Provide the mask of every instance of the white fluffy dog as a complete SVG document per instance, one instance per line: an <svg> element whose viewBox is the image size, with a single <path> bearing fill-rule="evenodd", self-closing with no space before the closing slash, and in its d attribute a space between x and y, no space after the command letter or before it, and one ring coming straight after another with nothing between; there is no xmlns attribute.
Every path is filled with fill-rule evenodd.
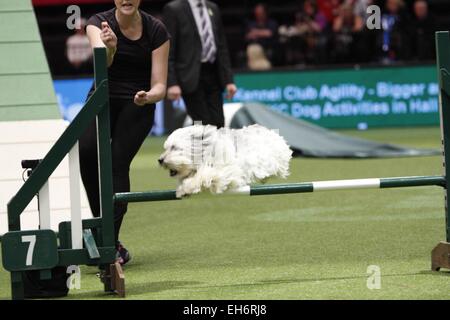
<svg viewBox="0 0 450 320"><path fill-rule="evenodd" d="M218 129L214 126L195 125L174 131L165 142L164 147L165 151L158 160L161 165L170 171L170 176L180 179L176 193L177 197L198 193L204 190L209 190L213 193L220 193L242 187L258 181L263 181L272 176L285 177L289 176L289 162L292 156L292 152L284 139L276 132L259 125L253 125L239 129L230 129L224 128Z"/></svg>

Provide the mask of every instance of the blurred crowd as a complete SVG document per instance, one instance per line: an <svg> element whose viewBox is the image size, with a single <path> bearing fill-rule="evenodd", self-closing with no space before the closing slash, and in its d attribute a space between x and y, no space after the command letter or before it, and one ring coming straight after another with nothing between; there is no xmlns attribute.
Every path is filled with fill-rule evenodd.
<svg viewBox="0 0 450 320"><path fill-rule="evenodd" d="M401 0L299 0L296 10L292 11L291 17L286 16L282 24L271 16L269 8L263 3L255 4L251 17L246 23L243 36L244 51L230 53L236 55L234 67L255 70L265 70L281 66L311 66L337 64L379 63L388 64L400 61L425 61L434 59L434 43L435 19L430 11L426 0L414 0L406 2ZM66 57L70 67L75 74L92 72L91 51L84 29L86 19L80 19L81 28L66 40ZM368 29L366 21L374 22L366 9L375 4L380 8L380 29Z"/></svg>
<svg viewBox="0 0 450 320"><path fill-rule="evenodd" d="M254 70L266 70L274 66L318 65L323 64L350 63L362 63L375 62L388 64L397 61L424 61L434 59L434 41L435 21L430 11L426 0L417 0L406 3L402 0L387 0L380 2L373 0L303 0L297 12L293 13L293 23L289 25L279 25L277 21L270 17L270 12L264 3L258 4L254 7L252 19L248 21L245 35L247 68ZM380 7L380 29L369 29L366 23L368 19L373 22L366 9L373 4Z"/></svg>

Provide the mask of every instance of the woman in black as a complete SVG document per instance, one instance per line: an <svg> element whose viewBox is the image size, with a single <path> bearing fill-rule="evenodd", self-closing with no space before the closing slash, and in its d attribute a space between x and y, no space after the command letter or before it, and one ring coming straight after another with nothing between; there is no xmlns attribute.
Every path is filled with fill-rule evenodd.
<svg viewBox="0 0 450 320"><path fill-rule="evenodd" d="M164 25L155 18L139 9L141 0L115 0L115 8L92 16L87 23L86 32L92 47L106 47L107 52L110 102L111 140L113 176L113 193L130 191L129 169L131 162L151 129L154 122L155 103L163 99L166 93L166 86L170 37ZM98 172L96 133L96 125L95 120L80 139L79 143L81 175L87 194L91 210L94 216L100 216ZM119 232L123 217L127 210L127 204L116 204L114 208L115 232L119 262L125 264L130 258L128 252L118 241ZM90 97L94 89L93 85L89 94Z"/></svg>

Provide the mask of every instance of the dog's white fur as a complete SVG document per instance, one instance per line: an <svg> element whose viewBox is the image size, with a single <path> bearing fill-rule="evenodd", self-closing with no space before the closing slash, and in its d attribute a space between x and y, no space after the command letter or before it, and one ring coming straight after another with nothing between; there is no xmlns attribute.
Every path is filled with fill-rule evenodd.
<svg viewBox="0 0 450 320"><path fill-rule="evenodd" d="M213 193L218 193L243 187L255 182L260 182L272 176L276 176L284 178L289 175L289 162L292 156L292 152L284 139L276 132L259 125L254 125L238 129L217 128L213 126L194 125L174 131L165 142L164 147L165 151L160 157L159 161L162 166L170 170L172 176L179 178L179 183L176 193L177 197L198 193L204 190L209 190Z"/></svg>

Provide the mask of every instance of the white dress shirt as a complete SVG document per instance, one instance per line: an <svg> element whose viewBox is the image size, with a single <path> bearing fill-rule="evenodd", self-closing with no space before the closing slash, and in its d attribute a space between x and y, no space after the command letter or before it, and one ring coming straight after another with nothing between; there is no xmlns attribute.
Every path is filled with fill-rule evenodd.
<svg viewBox="0 0 450 320"><path fill-rule="evenodd" d="M200 38L201 39L202 38L201 31L201 22L200 11L199 13L200 8L198 6L199 0L188 0L189 3L196 22L197 28ZM207 23L207 27L208 27L213 40L212 43L215 50L215 52L217 48L211 21L210 16L210 10L207 8L205 0L201 0L203 5L202 10L204 10L204 16L208 18L206 19ZM207 61L204 61L202 58L202 63Z"/></svg>

